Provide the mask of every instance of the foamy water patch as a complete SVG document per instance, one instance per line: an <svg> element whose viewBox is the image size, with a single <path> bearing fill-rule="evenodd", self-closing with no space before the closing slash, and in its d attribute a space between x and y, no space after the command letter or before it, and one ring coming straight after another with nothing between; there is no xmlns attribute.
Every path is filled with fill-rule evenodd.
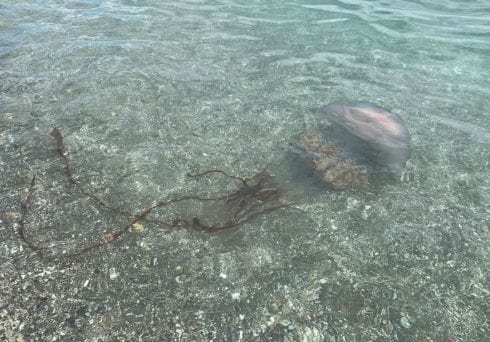
<svg viewBox="0 0 490 342"><path fill-rule="evenodd" d="M220 32L216 33L213 33L207 34L203 36L203 40L242 40L255 41L259 41L262 39L261 38L249 35L237 35L231 34L224 32Z"/></svg>
<svg viewBox="0 0 490 342"><path fill-rule="evenodd" d="M317 63L330 63L335 62L341 60L345 62L349 61L354 62L354 56L344 54L323 52L313 54L308 57L301 58L293 57L280 60L276 62L278 66L293 66L298 64Z"/></svg>
<svg viewBox="0 0 490 342"><path fill-rule="evenodd" d="M485 143L490 143L490 130L480 126L449 117L442 116L431 114L430 119L443 125L460 131L467 134L477 141Z"/></svg>
<svg viewBox="0 0 490 342"><path fill-rule="evenodd" d="M332 19L324 19L315 21L315 24L321 25L322 24L332 24L342 22L349 20L349 18L336 18Z"/></svg>
<svg viewBox="0 0 490 342"><path fill-rule="evenodd" d="M240 23L249 24L263 23L270 24L281 25L300 22L299 20L289 19L278 19L270 18L256 17L252 17L238 16L237 18Z"/></svg>

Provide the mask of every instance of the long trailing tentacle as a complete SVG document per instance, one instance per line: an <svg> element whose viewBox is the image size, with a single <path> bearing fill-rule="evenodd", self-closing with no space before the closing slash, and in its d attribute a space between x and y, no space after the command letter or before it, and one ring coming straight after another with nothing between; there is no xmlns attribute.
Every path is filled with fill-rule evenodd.
<svg viewBox="0 0 490 342"><path fill-rule="evenodd" d="M55 140L59 156L63 162L64 172L69 182L83 195L100 207L111 211L118 215L127 218L129 222L123 227L106 235L104 240L73 251L59 254L49 253L48 248L39 246L26 235L26 223L34 197L36 177L32 178L25 201L22 205L20 218L18 222L17 234L27 247L39 254L42 258L53 259L59 259L76 257L98 248L108 245L119 239L135 225L144 222L150 223L167 229L190 229L210 233L219 232L240 226L258 215L267 213L292 205L283 200L283 191L272 184L272 176L264 169L251 178L245 178L231 175L220 169L212 169L196 174L187 174L188 177L200 177L218 173L228 178L239 181L241 185L234 192L214 197L204 197L196 195L185 195L163 200L156 201L152 206L133 213L129 210L121 209L109 204L96 195L88 191L76 178L67 155L63 136L60 130L56 126L50 134ZM207 224L203 218L195 217L189 219L178 217L168 221L151 218L150 214L155 210L171 205L188 201L213 202L226 208L227 217L223 218L221 222Z"/></svg>

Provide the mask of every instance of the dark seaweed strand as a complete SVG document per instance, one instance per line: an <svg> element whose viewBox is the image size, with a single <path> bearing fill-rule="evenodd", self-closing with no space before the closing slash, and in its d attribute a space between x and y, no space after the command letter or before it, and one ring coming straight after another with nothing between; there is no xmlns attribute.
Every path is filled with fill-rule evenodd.
<svg viewBox="0 0 490 342"><path fill-rule="evenodd" d="M17 233L20 239L32 250L42 257L45 257L46 255L44 251L45 249L38 246L32 241L26 237L26 219L28 215L30 205L31 205L34 196L35 188L36 176L33 176L31 180L26 199L21 205L21 214L18 223Z"/></svg>
<svg viewBox="0 0 490 342"><path fill-rule="evenodd" d="M36 176L34 176L31 181L26 199L21 205L21 214L18 222L18 226L17 233L20 239L33 251L37 253L40 257L45 259L52 260L77 256L96 248L100 247L114 241L114 239L108 240L95 244L91 245L87 247L74 252L55 256L49 254L45 251L49 248L45 247L41 247L36 244L31 240L26 237L26 220L29 213L29 209L32 203L35 191Z"/></svg>
<svg viewBox="0 0 490 342"><path fill-rule="evenodd" d="M144 221L149 222L169 228L178 229L191 229L208 233L214 233L234 228L247 222L258 215L274 211L278 209L287 207L292 204L289 203L261 209L260 211L252 213L247 213L247 215L241 215L230 220L221 225L206 225L201 223L197 217L195 217L190 221L179 218L170 223L158 220L153 221L145 219L153 209L160 208L167 205L187 200L212 201L218 201L221 199L225 199L229 196L223 196L219 198L202 198L194 196L187 196L164 202L160 202L156 205L146 209L135 215L131 223L126 226L118 232L111 234L111 238L97 244L91 245L71 253L61 255L56 258L72 258L109 244L117 240L124 234L129 231L134 224L140 221ZM258 207L258 205L253 207L253 208Z"/></svg>
<svg viewBox="0 0 490 342"><path fill-rule="evenodd" d="M264 208L257 212L251 213L247 213L247 215L243 215L236 217L232 220L228 221L221 225L207 225L203 224L195 217L192 223L192 229L209 233L213 233L222 231L237 227L249 221L256 216L271 212L279 209L284 208L291 206L291 203L285 203L285 204Z"/></svg>
<svg viewBox="0 0 490 342"><path fill-rule="evenodd" d="M71 183L84 195L92 200L96 203L103 208L116 212L120 214L128 216L132 216L132 213L112 206L108 204L101 199L97 196L89 192L75 179L73 170L70 164L69 158L67 156L65 152L64 138L59 129L56 126L52 131L50 135L56 140L58 153L64 163L64 167L65 173L70 183Z"/></svg>
<svg viewBox="0 0 490 342"><path fill-rule="evenodd" d="M191 221L181 218L174 219L173 223L159 220L155 220L147 219L147 216L155 209L164 207L168 205L189 200L206 201L216 201L225 200L236 196L243 187L230 194L218 197L210 198L201 197L192 195L180 197L165 201L160 201L153 206L145 209L136 214L128 225L117 232L111 234L110 239L96 244L91 245L76 251L58 256L57 258L72 258L109 244L117 240L124 234L129 231L134 224L142 221L151 223L173 229L191 229L208 233L214 233L234 228L247 222L258 215L274 211L278 209L288 207L292 203L287 203L261 209L254 213L254 209L260 208L260 204L255 204L241 214L234 213L231 219L222 224L210 225L206 225L200 222L199 218L195 217ZM229 177L236 179L240 177ZM227 176L224 172L219 172Z"/></svg>
<svg viewBox="0 0 490 342"><path fill-rule="evenodd" d="M117 240L135 224L142 221L174 229L191 229L211 233L225 230L236 227L247 222L255 216L290 206L292 203L284 203L268 207L263 205L266 201L278 201L281 195L280 189L274 188L263 188L263 183L268 173L265 169L250 179L230 175L219 169L213 169L197 174L188 174L189 177L197 177L215 173L219 173L231 179L239 180L242 184L236 191L226 195L211 198L192 195L178 197L168 200L161 200L151 207L142 210L134 215L127 211L116 208L106 203L95 195L89 192L76 180L68 158L65 152L64 139L59 129L55 127L50 134L57 142L57 150L64 164L65 173L69 181L84 195L103 208L111 210L121 215L132 217L130 223L118 231L108 233L105 240L68 253L57 255L49 255L43 251L47 248L39 247L25 236L26 225L25 223L34 194L36 177L32 178L26 199L23 204L17 232L21 240L32 250L38 253L41 257L52 260L79 256L90 251L107 245ZM171 222L151 219L147 217L153 210L188 200L205 201L224 201L231 202L240 201L228 220L221 224L209 225L204 224L196 216L191 221L181 218L176 218ZM249 185L249 181L259 177L257 184ZM247 207L247 200L253 199L257 201Z"/></svg>
<svg viewBox="0 0 490 342"><path fill-rule="evenodd" d="M238 180L242 182L242 184L247 185L248 185L247 180L248 179L244 178L227 174L227 173L222 170L218 169L210 169L212 170L208 170L201 173L195 174L188 173L187 176L190 177L198 177L213 173L220 173L224 175L229 178Z"/></svg>

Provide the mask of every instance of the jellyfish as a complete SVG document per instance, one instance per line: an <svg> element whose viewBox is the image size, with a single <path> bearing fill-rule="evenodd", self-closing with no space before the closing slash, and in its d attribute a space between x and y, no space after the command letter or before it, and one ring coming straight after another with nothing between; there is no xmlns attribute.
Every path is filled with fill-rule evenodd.
<svg viewBox="0 0 490 342"><path fill-rule="evenodd" d="M410 140L410 134L405 124L400 116L374 104L365 101L351 102L344 102L338 101L321 108L320 112L326 115L329 120L346 131L351 136L358 138L370 151L370 155L375 157L375 162L393 172L398 173L404 169L411 155Z"/></svg>

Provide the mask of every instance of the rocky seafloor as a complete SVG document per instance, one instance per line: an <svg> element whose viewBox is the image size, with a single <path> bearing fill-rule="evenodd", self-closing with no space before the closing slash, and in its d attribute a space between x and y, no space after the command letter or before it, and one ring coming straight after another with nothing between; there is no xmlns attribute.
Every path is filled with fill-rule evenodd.
<svg viewBox="0 0 490 342"><path fill-rule="evenodd" d="M424 160L423 154L416 154L401 182L387 182L376 180L357 188L300 195L295 205L259 217L236 229L212 235L192 230L136 229L108 246L67 260L44 260L17 237L18 221L32 174L39 176L34 203L37 209L29 218L25 234L47 248L61 250L89 242L95 236L102 236L108 227L118 227L127 223L85 199L68 183L48 130L18 137L16 129L6 127L2 144L1 258L0 287L0 335L7 341L63 340L106 341L118 340L227 341L347 341L351 340L446 341L483 341L488 335L488 259L486 255L488 236L488 221L483 220L485 192L479 190L486 177L483 172L441 172L436 161L422 169L415 166ZM137 187L148 181L151 170L136 172L141 166L121 159L121 154L98 143L90 143L89 134L77 133L67 136L66 141L78 179L110 203L126 206L147 206L154 199L187 191L231 190L233 186L217 179L194 183L180 175L196 166L181 163L182 153L177 145L165 161L182 172L168 171L167 189ZM436 185L432 180L436 168L447 181ZM289 164L270 164L270 168L278 174ZM452 152L453 158L464 158L464 151ZM212 161L198 165L201 170L214 165ZM132 151L144 160L145 150ZM185 152L197 156L199 151L190 149ZM446 194L434 199L433 193Z"/></svg>

